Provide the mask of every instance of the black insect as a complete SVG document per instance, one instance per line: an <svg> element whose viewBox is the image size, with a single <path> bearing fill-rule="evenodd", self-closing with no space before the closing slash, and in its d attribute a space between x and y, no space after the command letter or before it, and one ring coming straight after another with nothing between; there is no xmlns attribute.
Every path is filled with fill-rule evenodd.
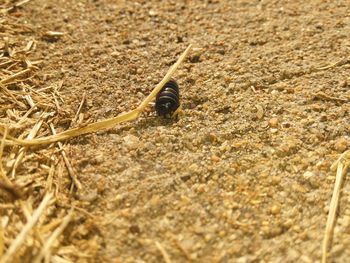
<svg viewBox="0 0 350 263"><path fill-rule="evenodd" d="M155 108L157 113L159 116L168 117L172 117L180 105L179 99L180 99L179 89L178 85L175 80L172 79L166 83L157 95L156 98Z"/></svg>

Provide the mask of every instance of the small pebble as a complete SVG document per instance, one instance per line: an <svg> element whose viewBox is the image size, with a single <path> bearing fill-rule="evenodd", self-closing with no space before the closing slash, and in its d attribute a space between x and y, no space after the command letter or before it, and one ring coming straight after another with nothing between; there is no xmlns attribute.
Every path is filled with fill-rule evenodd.
<svg viewBox="0 0 350 263"><path fill-rule="evenodd" d="M116 58L120 56L120 52L116 51L115 51L111 53L111 57Z"/></svg>
<svg viewBox="0 0 350 263"><path fill-rule="evenodd" d="M281 181L281 177L279 176L272 176L271 179L271 184L274 185L278 185Z"/></svg>
<svg viewBox="0 0 350 263"><path fill-rule="evenodd" d="M307 191L303 186L297 183L293 183L291 187L293 191L301 193L306 193Z"/></svg>
<svg viewBox="0 0 350 263"><path fill-rule="evenodd" d="M210 234L206 234L204 237L205 241L208 242L212 239L212 235Z"/></svg>
<svg viewBox="0 0 350 263"><path fill-rule="evenodd" d="M215 155L213 155L212 157L211 155L211 160L214 162L219 162L220 161L220 157L219 157Z"/></svg>
<svg viewBox="0 0 350 263"><path fill-rule="evenodd" d="M149 13L150 16L152 17L157 15L157 14L154 10L150 10Z"/></svg>
<svg viewBox="0 0 350 263"><path fill-rule="evenodd" d="M257 110L257 111L256 115L259 120L263 118L264 114L264 110L262 106L261 105L257 105L255 106Z"/></svg>
<svg viewBox="0 0 350 263"><path fill-rule="evenodd" d="M293 220L292 219L288 219L283 223L283 227L287 229L289 229L293 224Z"/></svg>
<svg viewBox="0 0 350 263"><path fill-rule="evenodd" d="M276 90L272 90L271 93L271 95L276 95L280 93Z"/></svg>
<svg viewBox="0 0 350 263"><path fill-rule="evenodd" d="M132 234L140 234L141 231L138 225L134 224L130 226L129 229Z"/></svg>
<svg viewBox="0 0 350 263"><path fill-rule="evenodd" d="M280 214L281 210L281 207L278 205L273 205L271 208L271 213L274 215Z"/></svg>
<svg viewBox="0 0 350 263"><path fill-rule="evenodd" d="M344 252L346 248L343 244L337 244L333 246L331 251L332 257L336 257L342 255Z"/></svg>
<svg viewBox="0 0 350 263"><path fill-rule="evenodd" d="M277 118L271 118L269 121L269 126L272 128L277 128L278 126L279 121L278 120Z"/></svg>
<svg viewBox="0 0 350 263"><path fill-rule="evenodd" d="M215 133L210 133L205 135L205 140L212 143L216 142L218 139Z"/></svg>
<svg viewBox="0 0 350 263"><path fill-rule="evenodd" d="M228 86L229 90L234 91L236 84L234 83L230 83Z"/></svg>
<svg viewBox="0 0 350 263"><path fill-rule="evenodd" d="M304 241L308 240L309 238L307 231L307 230L304 231L299 234L299 239L303 240Z"/></svg>
<svg viewBox="0 0 350 263"><path fill-rule="evenodd" d="M294 262L298 261L296 260L300 257L300 253L295 249L291 248L287 250L287 255L286 255L288 259Z"/></svg>
<svg viewBox="0 0 350 263"><path fill-rule="evenodd" d="M315 177L315 173L310 171L306 171L303 175L303 176L306 180L310 180L308 179Z"/></svg>
<svg viewBox="0 0 350 263"><path fill-rule="evenodd" d="M138 137L137 137L133 135L128 135L124 137L123 136L124 144L129 150L133 150L138 148L139 144L139 140Z"/></svg>
<svg viewBox="0 0 350 263"><path fill-rule="evenodd" d="M189 172L192 173L198 173L199 169L199 165L195 163L191 164L188 168Z"/></svg>
<svg viewBox="0 0 350 263"><path fill-rule="evenodd" d="M341 153L348 149L348 140L345 139L345 138L341 138L337 140L334 145L335 150Z"/></svg>

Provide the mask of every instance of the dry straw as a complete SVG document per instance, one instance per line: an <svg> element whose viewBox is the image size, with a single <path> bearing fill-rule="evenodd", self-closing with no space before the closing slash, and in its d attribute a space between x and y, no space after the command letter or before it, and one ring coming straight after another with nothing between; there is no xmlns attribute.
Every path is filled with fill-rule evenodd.
<svg viewBox="0 0 350 263"><path fill-rule="evenodd" d="M155 241L155 244L158 249L161 253L165 262L168 263L172 263L172 262L169 255L162 245L157 241Z"/></svg>
<svg viewBox="0 0 350 263"><path fill-rule="evenodd" d="M335 225L336 215L337 209L339 205L339 200L342 182L343 182L343 178L347 170L350 157L350 149L341 155L336 162L335 161L331 167L331 170L334 171L337 169L336 175L336 179L333 192L332 199L331 199L329 211L325 231L325 233L322 245L322 263L327 263L327 253L329 248L332 241L333 230Z"/></svg>
<svg viewBox="0 0 350 263"><path fill-rule="evenodd" d="M8 249L3 257L1 258L0 263L3 263L10 262L15 255L16 252L25 241L26 238L29 233L33 227L38 221L40 217L44 212L52 197L52 196L49 192L43 199L39 206L34 212L30 219L27 223L22 229L18 236L17 237L12 243Z"/></svg>
<svg viewBox="0 0 350 263"><path fill-rule="evenodd" d="M74 262L80 258L95 258L100 243L92 237L81 240L73 233L63 232L68 226L77 224L73 220L73 208L78 219L98 221L98 217L83 208L84 202L67 196L70 181L65 180L65 168L78 194L85 189L74 171L73 166L61 141L84 134L111 128L120 123L137 119L164 85L171 77L189 53L191 44L182 54L151 93L137 108L119 116L65 131L57 134L55 128L60 122L60 113L64 113L59 92L62 86L61 82L42 87L36 75L40 61L33 61L29 59L30 55L36 48L36 42L32 39L28 39L17 32L32 31L30 25L23 25L5 14L12 8L17 8L30 1L29 0L18 2L11 7L0 5L0 11L5 15L3 22L6 32L5 36L0 34L3 40L0 46L0 192L1 196L0 212L1 216L0 229L0 263L16 261L20 258L32 262ZM85 94L70 125L79 125L79 118L85 99ZM47 31L45 37L69 37L59 32ZM60 242L62 234L65 233L64 238L78 242L66 244ZM32 151L29 146L47 144L38 151ZM88 231L92 226L88 225L79 225ZM163 257L167 258L167 254L162 251ZM48 145L57 141L57 145ZM36 203L36 209L31 208Z"/></svg>
<svg viewBox="0 0 350 263"><path fill-rule="evenodd" d="M55 242L59 235L61 235L64 230L67 226L71 219L72 218L73 210L71 210L67 216L62 220L61 224L57 227L45 242L40 252L34 260L33 263L40 263L44 257L50 254L50 249L53 245L54 241Z"/></svg>
<svg viewBox="0 0 350 263"><path fill-rule="evenodd" d="M175 64L171 67L162 80L137 108L119 116L65 131L61 133L56 134L55 126L59 123L58 114L61 110L59 89L63 86L61 82L47 87L37 88L35 76L36 66L41 61L29 61L28 56L36 47L35 41L30 40L24 49L15 51L12 47L14 38L4 38L3 56L0 55L0 101L5 101L0 106L0 193L19 188L24 194L20 196L14 195L1 204L2 221L0 225L0 263L14 261L26 254L32 262L50 261L63 262L71 262L80 257L94 257L97 252L97 243L90 239L82 240L77 244L66 246L60 243L60 236L68 225L72 223L72 207L78 216L85 218L95 218L95 216L79 206L81 202L77 200L74 204L70 203L71 199L66 197L67 191L64 176L64 167L68 168L67 172L78 193L84 188L74 171L73 166L68 157L61 141L84 134L111 128L120 123L137 119L164 85L171 77L189 53L191 45L184 51ZM85 100L85 94L71 123L78 124L81 110ZM33 152L28 146L49 144L57 141L57 148L52 145ZM48 194L40 201L41 195L30 195L34 188ZM158 246L165 259L170 260L160 243ZM55 207L50 204L50 200L60 200ZM36 210L32 211L32 204L40 202ZM49 135L41 138L35 138L41 134ZM13 202L20 198L27 198L18 202ZM26 223L18 219L24 216ZM32 255L27 255L27 251L31 251ZM16 138L8 134L16 134ZM61 218L62 213L67 216ZM13 225L14 219L18 223ZM27 169L32 169L30 173Z"/></svg>

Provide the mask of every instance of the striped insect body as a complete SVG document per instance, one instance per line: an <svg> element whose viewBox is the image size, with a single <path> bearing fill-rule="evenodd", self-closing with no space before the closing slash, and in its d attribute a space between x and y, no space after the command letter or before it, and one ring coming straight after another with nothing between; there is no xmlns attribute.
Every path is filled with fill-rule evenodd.
<svg viewBox="0 0 350 263"><path fill-rule="evenodd" d="M157 95L156 98L155 108L157 113L160 116L171 118L180 106L180 99L179 88L177 83L175 80L171 79L171 80L167 82Z"/></svg>

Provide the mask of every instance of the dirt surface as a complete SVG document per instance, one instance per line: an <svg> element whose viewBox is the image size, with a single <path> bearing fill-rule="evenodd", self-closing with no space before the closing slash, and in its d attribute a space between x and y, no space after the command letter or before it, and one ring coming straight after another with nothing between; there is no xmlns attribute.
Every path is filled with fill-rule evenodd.
<svg viewBox="0 0 350 263"><path fill-rule="evenodd" d="M10 48L24 46L31 38L37 45L29 57L33 60L42 60L34 79L35 89L55 86L59 88L55 106L55 124L58 131L67 130L84 96L86 100L80 115L80 124L108 118L133 109L146 97L189 44L194 44L190 56L173 76L179 83L184 114L178 121L158 118L151 107L138 120L118 126L110 130L79 137L66 142L64 149L84 189L82 194L70 193L71 181L57 150L53 175L57 200L48 223L64 216L72 205L79 207L74 218L50 253L74 262L165 262L168 258L174 262L320 262L322 242L335 176L329 165L349 146L350 52L350 1L249 1L167 1L98 1L33 0L7 13L5 19L14 22L0 29L1 35L10 37ZM343 187L330 256L332 262L347 262L350 256L350 187L347 179ZM45 181L51 164L47 152L54 147L45 147L29 149L28 157L17 170L16 180L31 173ZM46 188L32 186L36 200ZM28 30L7 31L19 24L28 26ZM14 157L6 147L3 163ZM63 36L47 36L47 31L64 32ZM38 136L50 134L46 125L40 131ZM6 237L15 234L5 230L5 248L9 246ZM17 224L13 214L7 214L11 224ZM6 110L1 117L6 118Z"/></svg>

